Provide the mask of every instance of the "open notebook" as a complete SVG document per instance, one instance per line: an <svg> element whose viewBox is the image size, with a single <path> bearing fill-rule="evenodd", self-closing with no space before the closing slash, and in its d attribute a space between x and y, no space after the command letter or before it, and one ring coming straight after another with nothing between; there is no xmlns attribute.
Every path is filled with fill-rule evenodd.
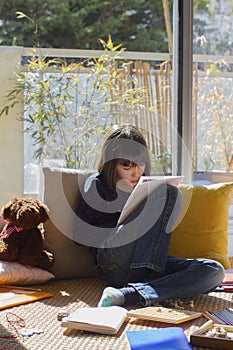
<svg viewBox="0 0 233 350"><path fill-rule="evenodd" d="M120 225L132 212L148 195L161 185L167 183L172 185L177 186L182 182L184 177L182 176L142 176L134 189L131 193L128 199L125 204L118 221L118 225Z"/></svg>

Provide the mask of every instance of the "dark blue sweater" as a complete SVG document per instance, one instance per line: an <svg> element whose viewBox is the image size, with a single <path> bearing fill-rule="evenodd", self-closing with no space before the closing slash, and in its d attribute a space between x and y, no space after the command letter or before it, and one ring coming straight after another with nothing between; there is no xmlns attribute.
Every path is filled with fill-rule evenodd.
<svg viewBox="0 0 233 350"><path fill-rule="evenodd" d="M78 208L77 213L80 219L91 225L98 227L115 227L123 207L126 201L130 194L119 190L115 191L110 188L105 180L102 175L97 173L92 175L87 179L81 192L80 200Z"/></svg>

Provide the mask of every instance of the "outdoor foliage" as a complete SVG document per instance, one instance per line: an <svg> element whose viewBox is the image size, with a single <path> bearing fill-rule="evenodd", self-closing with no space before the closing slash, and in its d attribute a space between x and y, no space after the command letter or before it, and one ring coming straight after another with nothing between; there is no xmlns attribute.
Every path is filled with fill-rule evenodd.
<svg viewBox="0 0 233 350"><path fill-rule="evenodd" d="M233 4L232 0L214 0L210 1L200 0L194 0L194 24L193 28L194 44L194 53L197 54L201 53L213 55L223 55L227 56L232 55L232 26ZM203 44L199 45L200 38Z"/></svg>
<svg viewBox="0 0 233 350"><path fill-rule="evenodd" d="M131 75L132 67L130 62L117 60L123 46L126 50L168 52L168 45L164 17L162 0L97 1L73 0L52 0L48 1L38 0L0 0L0 40L3 45L35 46L37 50L29 52L28 71L17 74L16 88L8 94L9 104L2 109L2 114L7 114L19 100L19 95L23 96L25 115L22 119L26 124L26 132L33 137L37 159L48 158L65 158L65 165L71 167L89 166L94 158L101 137L107 127L118 120L127 121L128 116L134 115L141 120L152 120L156 111L160 119L160 104L166 96L155 95L152 108L146 92L139 84L139 76ZM199 168L206 170L217 169L226 169L232 156L232 79L219 76L219 65L210 64L207 69L204 63L197 68L202 72L207 72L206 78L199 78L197 90L199 134L197 140ZM231 54L232 43L228 40L230 32L217 36L214 41L210 38L216 33L216 18L224 14L219 2L215 2L219 9L212 9L209 0L194 0L195 19L194 28L194 47L195 53L223 52L223 46L227 55ZM100 57L73 64L69 64L65 61L40 57L39 47L47 47L105 49L105 54ZM163 149L156 148L157 162L163 169L171 168L171 156L167 139L163 139ZM170 87L170 71L168 70L166 80L166 95ZM233 4L228 0L223 1L231 14ZM160 138L158 130L151 123L153 134ZM210 20L208 24L205 22L208 14ZM170 11L172 7L172 1L169 1ZM171 107L171 100L165 105ZM100 36L106 40L99 40ZM162 86L160 80L157 85ZM232 71L231 66L227 71ZM109 33L113 38L113 43Z"/></svg>
<svg viewBox="0 0 233 350"><path fill-rule="evenodd" d="M105 38L106 41L110 34L116 44L121 44L130 51L147 51L168 52L167 37L163 13L162 0L113 0L109 1L83 0L51 0L47 1L41 0L0 0L0 41L1 45L14 45L27 47L38 46L43 47L85 49L101 49L99 42L99 38ZM24 13L33 21L24 20L18 21L15 14L18 10ZM170 6L173 2L169 0ZM36 31L34 24L36 22Z"/></svg>
<svg viewBox="0 0 233 350"><path fill-rule="evenodd" d="M199 105L198 115L199 131L198 140L200 140L198 147L199 159L203 159L203 164L199 164L199 169L203 169L207 171L214 169L217 170L226 170L231 161L233 153L233 93L232 89L233 79L231 75L227 77L221 74L221 70L229 68L225 61L220 61L222 62L211 63L204 78L199 78L198 87L198 95L197 100L202 101Z"/></svg>
<svg viewBox="0 0 233 350"><path fill-rule="evenodd" d="M39 51L35 49L31 50L27 65L27 71L19 72L16 76L16 86L7 96L9 103L3 107L0 115L7 114L22 98L24 105L24 116L19 119L24 122L25 132L29 134L34 142L35 156L39 161L48 158L65 160L64 166L72 168L81 168L94 167L98 152L100 139L105 130L122 115L132 114L137 105L143 106L146 96L143 89L137 87L138 83L134 77L123 73L130 63L123 63L120 68L117 61L124 50L120 45L114 46L110 36L108 41L100 40L105 52L98 58L94 58L75 64L56 59L48 59L38 56Z"/></svg>
<svg viewBox="0 0 233 350"><path fill-rule="evenodd" d="M41 0L0 0L0 44L9 46L14 45L28 47L37 46L44 47L76 49L101 49L99 42L99 38L105 38L106 41L109 34L113 39L116 44L121 44L130 51L168 52L168 37L165 25L163 9L163 0L107 0L103 1L89 0L51 0L47 1ZM194 0L194 10L199 12L203 10L211 15L212 6L208 6L211 0ZM202 28L206 33L206 20L198 17L194 27L197 36L203 35ZM24 21L18 21L15 14L18 10L24 13L33 21L22 20ZM173 0L168 0L169 7L172 21L172 12ZM216 38L220 45L222 39L227 45L227 38ZM36 23L36 30L32 22Z"/></svg>

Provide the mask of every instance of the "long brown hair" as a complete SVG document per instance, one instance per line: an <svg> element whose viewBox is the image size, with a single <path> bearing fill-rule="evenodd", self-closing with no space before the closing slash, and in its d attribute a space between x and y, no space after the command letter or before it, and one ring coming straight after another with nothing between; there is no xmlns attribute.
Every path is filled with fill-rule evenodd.
<svg viewBox="0 0 233 350"><path fill-rule="evenodd" d="M150 175L151 169L151 163L150 159L149 152L146 141L142 133L136 126L128 124L122 125L114 125L108 132L105 136L103 140L98 167L98 172L104 177L108 184L110 188L115 189L116 185L117 178L116 167L119 161L125 164L136 164L145 163L145 170L144 175Z"/></svg>

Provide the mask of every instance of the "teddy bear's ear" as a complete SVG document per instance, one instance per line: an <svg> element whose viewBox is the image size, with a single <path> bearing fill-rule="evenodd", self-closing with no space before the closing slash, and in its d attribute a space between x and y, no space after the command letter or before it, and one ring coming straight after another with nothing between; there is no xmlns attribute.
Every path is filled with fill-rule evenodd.
<svg viewBox="0 0 233 350"><path fill-rule="evenodd" d="M5 205L2 207L1 214L3 218L4 220L5 218L5 220L9 218L10 211L10 207L9 205Z"/></svg>
<svg viewBox="0 0 233 350"><path fill-rule="evenodd" d="M49 211L47 206L42 203L40 203L40 209L41 223L44 223L47 219L48 221L49 216L48 215Z"/></svg>
<svg viewBox="0 0 233 350"><path fill-rule="evenodd" d="M16 198L12 198L7 204L2 207L2 211L1 212L2 216L5 220L10 218L12 211L12 205L19 200L17 199L19 198L14 197Z"/></svg>
<svg viewBox="0 0 233 350"><path fill-rule="evenodd" d="M47 206L39 200L35 200L35 202L34 202L38 211L40 218L40 222L43 223L47 220L48 220L49 216L48 217L49 211L49 210Z"/></svg>

